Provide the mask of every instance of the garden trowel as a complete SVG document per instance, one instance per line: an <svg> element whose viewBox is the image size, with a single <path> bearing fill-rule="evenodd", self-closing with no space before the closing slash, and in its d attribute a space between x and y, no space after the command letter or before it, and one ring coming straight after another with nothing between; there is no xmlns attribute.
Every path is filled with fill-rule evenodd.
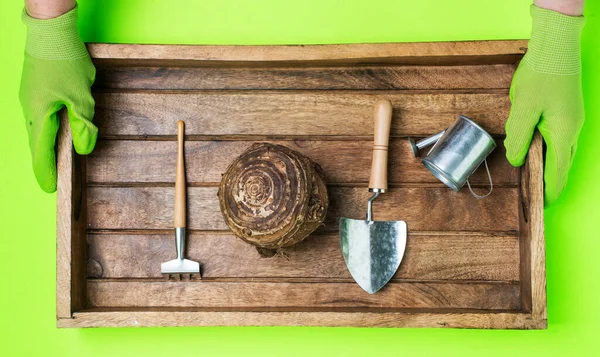
<svg viewBox="0 0 600 357"><path fill-rule="evenodd" d="M385 99L376 104L375 115L373 157L369 187L369 191L373 193L367 203L367 212L365 220L353 219L344 217L340 218L340 237L342 253L346 264L352 276L362 289L371 294L377 292L392 278L400 264L405 251L407 232L407 224L403 221L373 221L372 216L372 202L380 194L387 190L387 165L389 137L392 115L392 107L390 102Z"/></svg>

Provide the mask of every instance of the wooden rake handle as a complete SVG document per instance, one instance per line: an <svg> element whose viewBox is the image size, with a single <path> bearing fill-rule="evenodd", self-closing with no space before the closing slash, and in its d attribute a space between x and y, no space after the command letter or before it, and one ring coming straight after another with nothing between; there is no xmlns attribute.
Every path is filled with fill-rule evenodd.
<svg viewBox="0 0 600 357"><path fill-rule="evenodd" d="M185 126L184 122L180 120L177 124L177 143L178 147L177 154L176 172L175 191L174 218L174 228L186 227L186 179L185 174L184 151L184 132Z"/></svg>
<svg viewBox="0 0 600 357"><path fill-rule="evenodd" d="M369 188L371 190L379 190L383 192L388 189L387 178L387 170L389 138L392 116L392 106L389 100L381 100L376 105L375 111L374 136L373 155Z"/></svg>

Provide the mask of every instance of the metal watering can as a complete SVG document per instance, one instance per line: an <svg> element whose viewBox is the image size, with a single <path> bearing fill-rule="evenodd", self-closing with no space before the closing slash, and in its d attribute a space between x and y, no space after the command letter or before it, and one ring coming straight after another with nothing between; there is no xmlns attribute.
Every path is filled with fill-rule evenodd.
<svg viewBox="0 0 600 357"><path fill-rule="evenodd" d="M460 115L456 121L447 129L417 142L410 138L408 140L416 158L420 149L434 144L422 161L425 167L436 177L446 185L455 191L459 191L466 182L472 195L479 199L489 196L493 189L493 184L486 158L497 146L490 134L469 118ZM488 193L482 196L474 193L468 179L484 162L489 180L490 188Z"/></svg>

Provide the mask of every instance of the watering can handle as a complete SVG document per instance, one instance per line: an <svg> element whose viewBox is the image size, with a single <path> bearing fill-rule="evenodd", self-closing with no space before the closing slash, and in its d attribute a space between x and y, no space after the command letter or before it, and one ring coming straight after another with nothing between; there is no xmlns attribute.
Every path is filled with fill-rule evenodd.
<svg viewBox="0 0 600 357"><path fill-rule="evenodd" d="M387 178L387 168L388 154L389 138L392 116L392 106L389 100L382 100L377 103L375 111L373 156L369 186L369 191L384 192L388 189Z"/></svg>
<svg viewBox="0 0 600 357"><path fill-rule="evenodd" d="M489 192L484 195L479 195L475 193L472 189L468 179L467 180L467 184L470 191L473 196L478 199L482 199L488 196L492 193L493 189L493 184L491 176L487 162L487 159L485 159L484 162L489 180L490 188Z"/></svg>

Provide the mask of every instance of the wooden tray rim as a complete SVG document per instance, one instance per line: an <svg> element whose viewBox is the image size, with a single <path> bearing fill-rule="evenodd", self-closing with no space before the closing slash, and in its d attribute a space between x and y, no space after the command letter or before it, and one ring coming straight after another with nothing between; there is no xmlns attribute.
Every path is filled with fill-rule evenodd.
<svg viewBox="0 0 600 357"><path fill-rule="evenodd" d="M470 57L516 55L522 56L526 51L528 40L500 40L478 41L390 43L335 44L315 45L264 45L260 46L232 45L174 45L118 44L91 43L87 45L92 58L97 59L120 60L181 60L231 62L290 62L354 60L372 60L377 59L386 60L399 59L411 57Z"/></svg>
<svg viewBox="0 0 600 357"><path fill-rule="evenodd" d="M157 311L78 311L84 302L77 301L75 292L83 288L72 268L74 259L72 233L86 228L73 220L73 216L61 216L60 212L72 212L77 202L73 201L74 155L67 116L63 111L58 142L57 247L57 327L175 326L345 326L495 328L542 329L547 327L545 256L545 245L543 229L543 186L542 141L539 132L535 134L528 156L527 165L529 176L529 202L532 209L528 212L531 259L531 312L463 313L361 312L183 312ZM377 60L397 63L408 57L434 57L455 56L470 57L493 56L522 56L526 48L527 40L508 40L504 41L481 41L414 43L399 43L292 46L197 46L163 45L87 44L93 59L158 60L180 60L253 63L251 62L290 62L323 61L327 62Z"/></svg>

